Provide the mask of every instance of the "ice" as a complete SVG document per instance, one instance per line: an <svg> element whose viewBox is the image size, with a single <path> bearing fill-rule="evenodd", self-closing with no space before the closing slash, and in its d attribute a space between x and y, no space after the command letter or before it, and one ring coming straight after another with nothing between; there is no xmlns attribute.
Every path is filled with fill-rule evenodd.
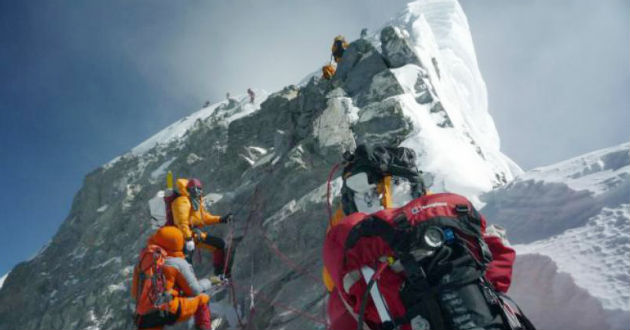
<svg viewBox="0 0 630 330"><path fill-rule="evenodd" d="M120 282L122 283L108 285L107 289L110 294L116 291L123 291L127 290L126 286L125 286L124 282Z"/></svg>
<svg viewBox="0 0 630 330"><path fill-rule="evenodd" d="M219 193L209 193L204 196L204 201L211 203L215 203L219 201L223 198L224 195Z"/></svg>
<svg viewBox="0 0 630 330"><path fill-rule="evenodd" d="M97 269L102 268L110 264L111 263L115 263L120 264L122 261L121 257L117 256L118 257L113 257L109 259L106 261L94 266L93 266L89 268L93 270Z"/></svg>
<svg viewBox="0 0 630 330"><path fill-rule="evenodd" d="M171 159L161 164L157 169L152 172L151 171L150 177L151 179L156 180L167 173L168 168L176 158L171 158Z"/></svg>
<svg viewBox="0 0 630 330"><path fill-rule="evenodd" d="M0 289L1 289L4 283L4 282L8 276L9 273L6 274L1 277L0 278Z"/></svg>

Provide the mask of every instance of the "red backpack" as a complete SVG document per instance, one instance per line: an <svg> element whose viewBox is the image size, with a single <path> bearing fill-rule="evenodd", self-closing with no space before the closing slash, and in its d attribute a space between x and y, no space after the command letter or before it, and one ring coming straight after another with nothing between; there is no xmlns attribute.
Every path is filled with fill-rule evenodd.
<svg viewBox="0 0 630 330"><path fill-rule="evenodd" d="M174 200L180 196L180 194L176 191L178 190L173 190L169 193L167 190L163 198L164 199L166 219L164 226L175 226L171 205Z"/></svg>
<svg viewBox="0 0 630 330"><path fill-rule="evenodd" d="M341 300L336 306L343 305L359 324L333 324L330 329L361 328L364 322L372 329L392 329L398 327L404 330L429 328L433 330L478 328L517 329L532 329L531 324L518 309L513 313L506 309L503 294L496 288L508 288L510 280L514 251L498 241L484 235L486 221L463 196L452 194L436 194L419 197L400 209L387 209L370 215L358 212L349 215L328 232L323 251L324 263L336 287L330 300ZM329 315L340 314L331 309L334 304L329 304Z"/></svg>

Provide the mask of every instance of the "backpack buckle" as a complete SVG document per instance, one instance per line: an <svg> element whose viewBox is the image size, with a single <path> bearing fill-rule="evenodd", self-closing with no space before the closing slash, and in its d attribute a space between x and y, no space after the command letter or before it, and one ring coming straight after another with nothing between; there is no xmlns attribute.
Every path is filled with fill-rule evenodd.
<svg viewBox="0 0 630 330"><path fill-rule="evenodd" d="M470 209L468 205L466 204L457 204L455 207L455 211L460 214L468 214L470 211Z"/></svg>

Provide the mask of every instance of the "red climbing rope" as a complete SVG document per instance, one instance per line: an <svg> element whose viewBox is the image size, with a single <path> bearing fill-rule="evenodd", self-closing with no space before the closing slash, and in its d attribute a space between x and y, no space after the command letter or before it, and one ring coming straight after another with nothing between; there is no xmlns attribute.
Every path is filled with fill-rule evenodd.
<svg viewBox="0 0 630 330"><path fill-rule="evenodd" d="M297 272L307 277L320 286L321 282L320 279L307 270L296 263L283 253L280 250L273 242L264 232L261 227L260 233L267 245L274 254L284 261L287 266Z"/></svg>
<svg viewBox="0 0 630 330"><path fill-rule="evenodd" d="M294 308L288 305L289 304L282 303L275 301L271 298L263 294L259 291L255 291L254 294L256 298L260 298L263 302L264 301L271 306L290 312L308 319L316 323L326 325L326 321L314 315L299 309ZM236 289L243 292L248 292L251 289L237 285L235 285Z"/></svg>

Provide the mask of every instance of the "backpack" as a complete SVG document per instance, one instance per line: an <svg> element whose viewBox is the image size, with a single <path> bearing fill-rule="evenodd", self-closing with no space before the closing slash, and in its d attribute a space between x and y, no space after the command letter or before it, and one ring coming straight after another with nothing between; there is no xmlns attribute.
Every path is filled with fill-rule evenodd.
<svg viewBox="0 0 630 330"><path fill-rule="evenodd" d="M173 214L171 206L172 202L181 195L179 194L177 190L170 190L172 191L167 191L164 195L163 200L164 200L166 220L164 226L175 226Z"/></svg>
<svg viewBox="0 0 630 330"><path fill-rule="evenodd" d="M346 152L343 157L348 164L344 167L343 174L344 178L354 173L365 172L370 183L375 183L381 178L387 175L399 176L408 179L412 185L412 193L414 198L426 193L426 188L422 176L423 172L418 169L416 165L416 154L414 150L406 147L393 147L381 145L370 145L362 144L358 145L354 153ZM349 214L357 212L357 208L352 201L353 197L350 191L345 189L345 182L341 192L343 210L345 214Z"/></svg>
<svg viewBox="0 0 630 330"><path fill-rule="evenodd" d="M493 270L488 267L493 257L492 253L482 235L485 221L466 198L454 194L444 193L418 197L400 209L386 209L370 215L362 213L352 213L329 231L324 246L324 262L335 284L336 290L347 309L359 324L357 328L362 329L364 321L371 329L429 329L433 330L484 329L502 329L521 330L534 328L514 302L496 290L489 280Z"/></svg>
<svg viewBox="0 0 630 330"><path fill-rule="evenodd" d="M329 64L322 67L322 77L325 79L330 80L334 75L336 70L334 66L330 64Z"/></svg>
<svg viewBox="0 0 630 330"><path fill-rule="evenodd" d="M166 289L166 279L163 271L163 267L166 259L167 253L164 249L157 245L149 245L140 252L139 261L134 270L134 276L132 290L132 296L136 300L135 321L139 328L148 328L165 325L174 324L178 318L178 314L173 314L168 311L169 303L173 299L173 295L170 291Z"/></svg>
<svg viewBox="0 0 630 330"><path fill-rule="evenodd" d="M342 57L345 50L343 46L343 40L335 40L334 43L334 47L333 56L336 58L340 58Z"/></svg>

